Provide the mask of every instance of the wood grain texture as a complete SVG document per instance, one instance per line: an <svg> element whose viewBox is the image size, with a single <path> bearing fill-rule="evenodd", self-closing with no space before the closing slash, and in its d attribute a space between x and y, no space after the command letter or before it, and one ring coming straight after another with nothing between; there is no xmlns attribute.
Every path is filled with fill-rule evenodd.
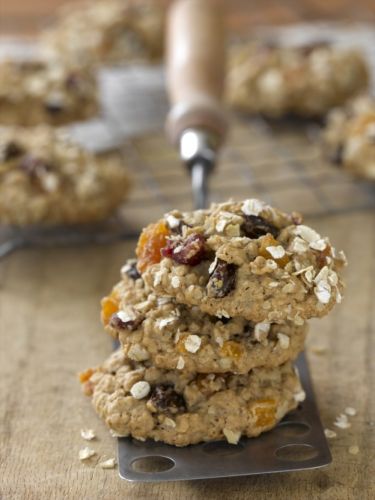
<svg viewBox="0 0 375 500"><path fill-rule="evenodd" d="M362 212L309 221L323 233L330 235L336 246L345 250L351 264L346 272L348 288L344 303L325 319L312 322L308 351L323 424L337 431L338 437L330 441L334 463L326 468L314 471L236 479L141 485L120 481L116 470L102 470L95 465L102 457L115 457L116 443L95 415L88 400L81 394L76 374L79 370L100 363L111 350L110 340L103 332L98 319L98 300L117 280L120 266L133 252L134 242L92 248L86 247L21 251L0 262L0 498L33 500L56 499L194 499L318 499L372 499L375 495L375 410L373 393L375 374L374 356L375 302L375 231L375 214ZM88 443L99 453L86 466L78 460L78 449L89 444L80 437L81 427L95 428L99 439ZM347 430L336 429L331 423L346 406L354 406L359 414L350 418L353 426ZM360 452L356 456L349 454L348 447L358 444ZM317 346L328 349L319 356L311 349Z"/></svg>

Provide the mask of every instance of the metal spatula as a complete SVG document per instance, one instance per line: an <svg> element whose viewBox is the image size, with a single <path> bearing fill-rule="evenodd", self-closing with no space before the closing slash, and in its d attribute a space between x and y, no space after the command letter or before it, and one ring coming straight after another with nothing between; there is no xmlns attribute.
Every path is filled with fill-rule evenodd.
<svg viewBox="0 0 375 500"><path fill-rule="evenodd" d="M225 41L222 14L218 2L206 0L180 0L175 3L170 10L167 33L167 84L171 106L166 126L167 133L172 143L179 148L181 158L190 170L194 203L196 209L205 208L207 201L207 179L216 162L217 152L225 137L227 128L227 119L221 103L224 83L225 61Z"/></svg>

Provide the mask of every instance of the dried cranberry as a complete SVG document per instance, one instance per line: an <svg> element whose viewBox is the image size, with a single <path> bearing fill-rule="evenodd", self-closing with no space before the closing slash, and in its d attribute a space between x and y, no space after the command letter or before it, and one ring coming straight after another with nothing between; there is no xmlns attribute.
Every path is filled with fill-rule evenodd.
<svg viewBox="0 0 375 500"><path fill-rule="evenodd" d="M169 412L174 414L179 413L186 411L186 404L183 396L179 394L170 386L166 384L161 384L154 387L152 391L151 396L149 401L158 411L163 412Z"/></svg>
<svg viewBox="0 0 375 500"><path fill-rule="evenodd" d="M114 329L125 330L133 331L137 329L140 324L141 324L143 319L140 317L132 319L125 321L120 318L117 313L116 313L111 316L110 323L109 322L110 327Z"/></svg>
<svg viewBox="0 0 375 500"><path fill-rule="evenodd" d="M272 234L276 238L279 233L279 229L260 216L250 215L244 215L244 221L241 227L242 232L248 237L252 239L256 239L268 233Z"/></svg>
<svg viewBox="0 0 375 500"><path fill-rule="evenodd" d="M17 143L13 141L9 141L5 146L3 150L3 157L4 161L8 161L18 157L22 155L24 153L24 149Z"/></svg>
<svg viewBox="0 0 375 500"><path fill-rule="evenodd" d="M236 272L237 266L234 264L230 264L222 260L218 259L216 266L211 275L207 285L207 290L210 297L218 298L222 298L229 294L233 290L235 286L236 276Z"/></svg>
<svg viewBox="0 0 375 500"><path fill-rule="evenodd" d="M28 175L32 176L36 176L42 173L51 171L52 167L50 163L40 158L30 155L25 155L21 160L18 166L21 170L25 171Z"/></svg>
<svg viewBox="0 0 375 500"><path fill-rule="evenodd" d="M194 233L185 239L168 240L167 244L161 251L162 256L169 258L180 264L183 264L193 266L197 265L206 257L205 240L203 235L198 233Z"/></svg>
<svg viewBox="0 0 375 500"><path fill-rule="evenodd" d="M137 263L136 261L132 263L131 262L129 269L127 269L126 274L129 278L133 279L134 281L140 278L141 276L137 269Z"/></svg>

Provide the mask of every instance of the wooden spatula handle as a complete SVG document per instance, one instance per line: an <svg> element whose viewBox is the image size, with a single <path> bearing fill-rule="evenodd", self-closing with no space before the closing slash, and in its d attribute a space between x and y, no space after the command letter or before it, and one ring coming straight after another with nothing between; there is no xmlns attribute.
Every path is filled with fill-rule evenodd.
<svg viewBox="0 0 375 500"><path fill-rule="evenodd" d="M219 142L223 140L227 127L226 117L221 104L224 83L225 61L225 40L220 2L213 0L177 0L170 8L167 26L167 84L171 106L171 110L167 122L167 132L173 143L178 143L181 134L188 128L201 128L213 133L217 136Z"/></svg>

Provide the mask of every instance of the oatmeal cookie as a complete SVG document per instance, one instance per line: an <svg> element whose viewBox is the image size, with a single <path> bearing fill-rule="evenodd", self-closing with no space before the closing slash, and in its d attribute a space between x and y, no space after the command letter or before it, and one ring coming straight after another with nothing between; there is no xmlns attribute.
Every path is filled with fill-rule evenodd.
<svg viewBox="0 0 375 500"><path fill-rule="evenodd" d="M95 75L90 69L81 66L65 65L56 62L36 61L15 61L7 60L0 63L0 124L9 125L31 126L42 124L60 125L87 119L97 115L98 111L97 87Z"/></svg>
<svg viewBox="0 0 375 500"><path fill-rule="evenodd" d="M158 297L148 289L137 272L134 261L130 261L122 268L123 279L115 286L110 295L102 300L102 320L108 332L119 340L128 358L134 361L150 361L155 367L170 370L177 369L185 372L216 373L230 372L244 374L259 366L275 367L295 358L303 350L306 329L306 325L297 326L289 322L283 324L253 323L242 318L222 319L203 313L196 305L190 308L185 305L178 304L170 297Z"/></svg>
<svg viewBox="0 0 375 500"><path fill-rule="evenodd" d="M345 107L332 110L328 116L326 128L323 134L324 148L326 153L332 162L342 167L357 176L374 181L375 179L375 99L368 96L361 96L349 103Z"/></svg>
<svg viewBox="0 0 375 500"><path fill-rule="evenodd" d="M251 113L260 113L270 117L282 117L286 115L292 115L309 118L322 116L333 107L340 105L367 88L369 79L369 72L363 56L355 50L343 50L323 42L297 47L283 47L272 44L249 43L233 47L230 53L227 80L227 96L230 103L240 110Z"/></svg>
<svg viewBox="0 0 375 500"><path fill-rule="evenodd" d="M231 443L236 444L242 436L253 437L273 428L284 415L295 408L305 396L300 384L299 378L291 363L287 363L277 368L256 368L246 375L218 374L196 375L163 370L143 364L137 364L126 359L124 354L121 350L112 354L102 366L94 370L89 370L80 374L84 392L91 396L95 410L115 435L132 437L143 441L148 438L178 446L184 446L201 442L225 439Z"/></svg>
<svg viewBox="0 0 375 500"><path fill-rule="evenodd" d="M91 64L99 63L108 64L116 64L128 61L157 61L161 58L163 51L164 16L162 8L156 5L153 1L145 0L136 2L128 0L95 0L65 5L55 27L52 27L42 35L41 43L43 52L47 57L60 58L76 61L84 61Z"/></svg>
<svg viewBox="0 0 375 500"><path fill-rule="evenodd" d="M280 323L289 320L300 326L306 318L325 316L335 303L340 302L343 285L337 272L345 262L345 256L333 248L328 239L302 223L302 217L295 213L288 215L256 199L250 199L243 202L229 202L221 204L213 204L210 209L182 213L178 211L171 212L156 223L150 225L143 230L137 245L138 269L146 283L159 296L171 296L179 303L198 307L206 313L224 318L241 317L254 322Z"/></svg>
<svg viewBox="0 0 375 500"><path fill-rule="evenodd" d="M69 224L97 222L110 216L124 199L129 187L129 179L125 169L118 158L103 156L95 156L72 142L63 130L45 126L32 128L8 128L0 129L0 223L16 225L43 224Z"/></svg>

